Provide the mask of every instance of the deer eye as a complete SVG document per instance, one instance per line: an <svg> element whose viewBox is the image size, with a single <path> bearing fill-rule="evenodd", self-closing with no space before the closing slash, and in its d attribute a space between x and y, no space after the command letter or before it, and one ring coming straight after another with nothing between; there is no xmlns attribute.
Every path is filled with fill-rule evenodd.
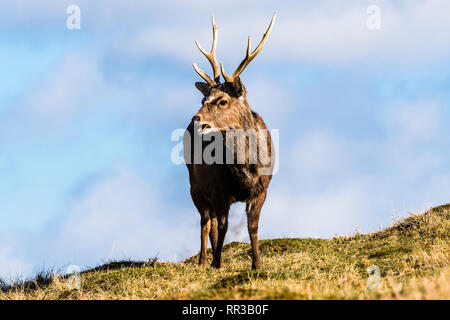
<svg viewBox="0 0 450 320"><path fill-rule="evenodd" d="M225 106L227 103L227 101L225 100L221 100L219 103L220 106Z"/></svg>

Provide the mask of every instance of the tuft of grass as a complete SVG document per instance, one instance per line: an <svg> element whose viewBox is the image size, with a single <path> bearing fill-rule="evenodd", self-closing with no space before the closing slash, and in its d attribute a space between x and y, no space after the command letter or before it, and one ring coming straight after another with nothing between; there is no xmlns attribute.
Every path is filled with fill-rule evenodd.
<svg viewBox="0 0 450 320"><path fill-rule="evenodd" d="M155 259L145 262L122 261L112 262L81 272L81 289L71 289L67 284L67 278L49 272L37 275L35 279L9 284L0 281L0 299L450 299L450 203L394 223L391 227L374 233L349 235L330 239L273 239L260 241L260 247L263 270L251 271L251 249L248 243L232 242L223 247L224 267L220 270L198 265L198 254L180 263L161 262ZM368 289L368 278L374 276L368 273L368 268L374 265L380 269L380 283L376 288Z"/></svg>

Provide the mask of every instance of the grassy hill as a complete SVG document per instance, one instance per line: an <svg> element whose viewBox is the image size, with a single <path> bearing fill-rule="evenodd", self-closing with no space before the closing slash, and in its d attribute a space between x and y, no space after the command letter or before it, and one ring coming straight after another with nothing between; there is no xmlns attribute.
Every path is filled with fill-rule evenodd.
<svg viewBox="0 0 450 320"><path fill-rule="evenodd" d="M110 263L94 269L84 271L81 276L81 290L68 289L65 278L53 276L39 276L33 281L12 285L1 285L0 299L450 299L450 204L432 209L422 215L414 215L384 230L374 233L333 238L328 240L318 239L276 239L259 241L263 266L262 271L251 271L251 253L249 244L233 242L224 247L224 268L220 270L197 266L198 256L194 256L181 263L171 263L154 261L144 262L132 262L126 261ZM368 266L378 265L381 275L378 289L367 289Z"/></svg>

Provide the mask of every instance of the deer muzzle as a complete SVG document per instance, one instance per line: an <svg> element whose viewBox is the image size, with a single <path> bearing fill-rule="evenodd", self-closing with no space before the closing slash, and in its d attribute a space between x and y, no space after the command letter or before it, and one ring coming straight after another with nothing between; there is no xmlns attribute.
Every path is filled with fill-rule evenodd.
<svg viewBox="0 0 450 320"><path fill-rule="evenodd" d="M194 128L194 132L199 133L197 134L202 135L207 134L216 130L210 123L204 122L201 120L201 116L199 115L195 115L193 118Z"/></svg>

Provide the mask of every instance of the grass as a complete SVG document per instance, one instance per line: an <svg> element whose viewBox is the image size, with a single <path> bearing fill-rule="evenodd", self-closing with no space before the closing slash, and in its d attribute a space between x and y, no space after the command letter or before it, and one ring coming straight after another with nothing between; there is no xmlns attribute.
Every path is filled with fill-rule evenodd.
<svg viewBox="0 0 450 320"><path fill-rule="evenodd" d="M450 299L450 204L429 210L423 214L411 216L382 231L363 235L359 234L329 239L276 239L260 241L263 270L251 271L251 253L249 244L234 242L224 246L224 267L220 270L197 265L198 256L194 256L181 263L159 262L155 259L147 262L119 261L81 272L81 289L69 289L66 277L42 273L33 280L8 285L0 282L0 299ZM368 289L368 266L377 265L380 271L380 282L376 289Z"/></svg>

